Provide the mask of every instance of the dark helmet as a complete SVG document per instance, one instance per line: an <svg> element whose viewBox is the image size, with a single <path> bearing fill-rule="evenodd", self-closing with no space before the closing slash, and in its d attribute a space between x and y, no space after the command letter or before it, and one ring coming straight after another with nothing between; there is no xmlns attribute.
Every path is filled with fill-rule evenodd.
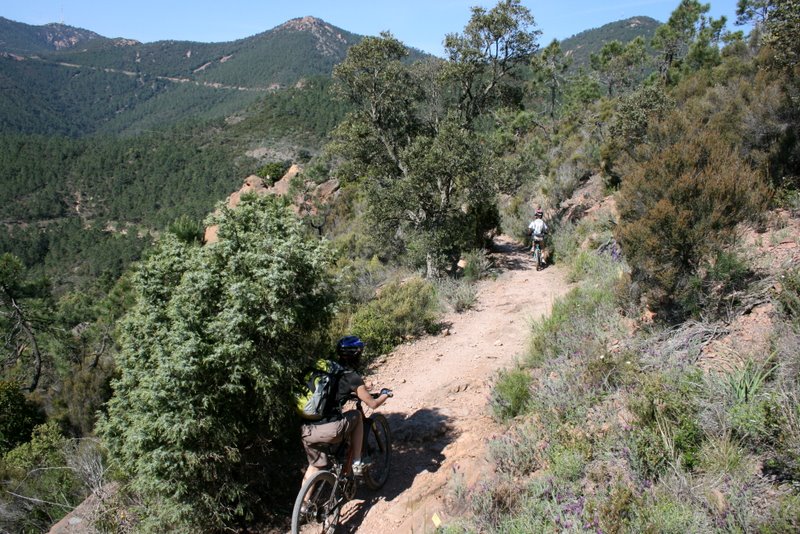
<svg viewBox="0 0 800 534"><path fill-rule="evenodd" d="M336 352L341 363L351 367L357 367L360 362L360 358L365 346L364 342L357 336L352 335L343 337L336 343Z"/></svg>

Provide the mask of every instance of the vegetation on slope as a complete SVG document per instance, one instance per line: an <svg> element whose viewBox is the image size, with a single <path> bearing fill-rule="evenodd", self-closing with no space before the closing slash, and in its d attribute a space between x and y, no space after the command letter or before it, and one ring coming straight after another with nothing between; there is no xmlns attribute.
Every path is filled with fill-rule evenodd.
<svg viewBox="0 0 800 534"><path fill-rule="evenodd" d="M743 224L751 231L781 232L761 216L767 201L796 199L797 156L795 67L777 61L784 53L765 44L776 41L769 24L759 25L749 45L732 35L721 50L704 42L703 29L716 26L712 23L692 29L702 18L703 6L683 1L660 34L685 43L682 54L660 56L661 76L631 94L599 104L611 110L611 138L597 138L609 184L622 184L615 196L619 210L560 226L555 244L556 258L571 266L580 286L554 306L552 315L534 325L527 359L516 369L500 374L492 401L498 418L509 422L507 433L490 446L500 476L482 487L457 489L466 519L447 531L530 532L791 532L800 528L798 508L797 344L800 339L791 303L796 298L795 265L760 260L751 241L741 241ZM798 12L795 3L741 3L740 8L764 8L781 21ZM770 318L762 324L746 315L758 308ZM774 292L766 291L779 278L790 281ZM743 328L750 343L736 338ZM644 321L655 310L655 323Z"/></svg>
<svg viewBox="0 0 800 534"><path fill-rule="evenodd" d="M8 394L3 401L30 414L9 432L1 465L6 486L4 529L39 531L108 479L80 466L111 466L124 487L105 511L103 529L206 531L247 527L263 520L279 526L293 487L283 478L298 446L283 447L293 423L286 417L291 377L307 358L343 332L356 331L381 350L435 327L436 299L459 274L454 261L469 252L479 266L479 247L498 224L521 239L533 205L542 205L552 213L589 177L600 172L620 211L582 220L580 208L554 224L553 260L571 266L579 287L533 328L530 353L521 366L500 376L493 403L509 431L491 447L499 478L459 492L464 518L448 527L456 531L792 531L798 529L797 266L776 286L775 273L754 262L736 238L742 219L762 228L764 206L796 208L798 165L797 70L793 59L798 11L794 1L742 2L743 18L765 14L748 40L708 17L705 5L684 0L650 43L656 53L643 59L650 78L639 79L640 44L604 47L591 72L571 73L562 47L552 44L539 56L532 15L515 0L504 0L491 10L476 8L463 34L447 36L448 60L412 64L405 60L405 47L390 35L363 40L337 68L337 91L346 101L299 134L319 143L327 126L346 114L328 147L313 157L292 191L305 194L300 224L276 199L245 199L240 210L221 210L221 242L200 248L192 216L205 208L202 190L182 212L176 197L129 203L110 194L120 185L136 192L161 166L176 188L228 167L237 183L246 168L282 168L283 162L247 160L241 153L268 138L265 126L284 105L324 102L322 81L263 103L236 125L200 125L181 140L181 129L128 140L71 141L8 137L2 158L14 169L42 187L23 196L50 216L67 218L76 233L85 226L70 195L96 178L99 195L80 196L80 211L165 226L179 214L190 215L172 225L134 273L114 271L77 291L53 291L36 262L47 241L30 237L30 266L11 254L0 256L0 327L6 335L6 392L26 388L24 399ZM708 342L757 305L775 306L765 351L739 346L730 366L713 373L697 364ZM316 205L304 187L334 175L343 179L335 203ZM103 412L103 442L72 438L93 435L97 410ZM75 190L52 186L62 167ZM511 56L485 55L489 44L508 46ZM45 151L44 164L29 156L32 146ZM31 402L47 410L48 424L41 422ZM86 247L101 234L92 223ZM197 175L180 170L197 162ZM12 229L28 232L26 219ZM8 217L26 218L11 206ZM655 312L655 324L640 321Z"/></svg>

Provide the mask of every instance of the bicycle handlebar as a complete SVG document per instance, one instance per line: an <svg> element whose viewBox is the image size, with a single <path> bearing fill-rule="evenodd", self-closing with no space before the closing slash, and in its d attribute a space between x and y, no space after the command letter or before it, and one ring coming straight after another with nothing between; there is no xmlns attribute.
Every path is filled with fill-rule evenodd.
<svg viewBox="0 0 800 534"><path fill-rule="evenodd" d="M393 391L387 388L382 388L380 392L376 393L372 392L370 394L373 399L378 399L381 395L386 394L389 398L393 397ZM346 397L345 401L361 401L355 393L351 393Z"/></svg>

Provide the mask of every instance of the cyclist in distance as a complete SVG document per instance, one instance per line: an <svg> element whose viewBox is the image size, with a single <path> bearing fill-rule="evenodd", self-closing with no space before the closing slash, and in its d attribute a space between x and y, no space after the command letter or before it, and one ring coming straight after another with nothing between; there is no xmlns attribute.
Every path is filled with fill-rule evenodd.
<svg viewBox="0 0 800 534"><path fill-rule="evenodd" d="M537 207L535 214L535 218L531 222L528 227L532 240L532 251L535 247L537 242L539 243L540 249L544 254L544 236L547 232L548 228L543 219L543 211L541 207Z"/></svg>
<svg viewBox="0 0 800 534"><path fill-rule="evenodd" d="M320 420L303 424L301 430L302 440L309 464L304 475L303 482L328 465L327 453L315 446L321 444L337 444L349 436L353 461L352 470L356 476L362 475L366 467L361 458L364 432L364 426L361 414L358 410L350 410L343 413L341 407L348 398L354 394L373 411L383 404L392 392L383 389L378 397L374 398L367 389L361 376L355 371L359 366L364 344L357 336L345 336L337 342L336 351L339 362L345 370L339 379L335 395L335 409L331 415Z"/></svg>

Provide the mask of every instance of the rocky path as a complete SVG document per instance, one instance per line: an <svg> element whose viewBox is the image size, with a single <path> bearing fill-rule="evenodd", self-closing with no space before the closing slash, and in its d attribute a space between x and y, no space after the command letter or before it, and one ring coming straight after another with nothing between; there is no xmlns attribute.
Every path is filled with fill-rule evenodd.
<svg viewBox="0 0 800 534"><path fill-rule="evenodd" d="M361 491L344 512L341 523L343 532L376 533L414 533L434 531L436 518L446 522L449 516L447 498L456 480L467 485L475 484L491 467L485 459L487 440L502 429L492 419L488 402L493 378L498 370L509 367L526 352L531 322L549 312L554 300L568 291L565 273L556 266L537 272L524 249L504 237L496 238L497 251L492 255L501 272L496 279L480 282L477 306L463 314L449 313L444 320L448 328L439 336L427 337L402 346L382 361L367 379L367 386L376 389L382 386L394 388L395 396L380 409L389 419L394 439L392 475L386 486L378 492Z"/></svg>

